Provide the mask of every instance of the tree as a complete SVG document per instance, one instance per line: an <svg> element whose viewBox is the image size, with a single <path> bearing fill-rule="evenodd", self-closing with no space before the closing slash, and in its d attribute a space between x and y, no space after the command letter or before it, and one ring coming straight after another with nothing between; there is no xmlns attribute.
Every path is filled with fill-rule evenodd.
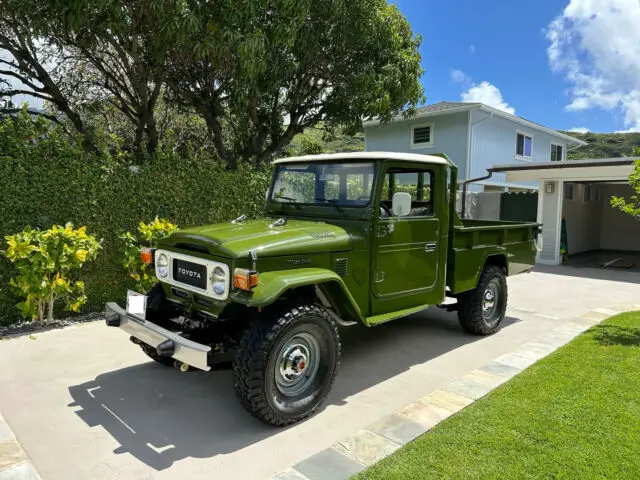
<svg viewBox="0 0 640 480"><path fill-rule="evenodd" d="M634 170L629 177L629 185L635 193L628 200L623 197L617 197L615 196L611 198L611 203L612 207L616 208L630 215L640 221L640 147L634 147L633 156L636 158Z"/></svg>
<svg viewBox="0 0 640 480"><path fill-rule="evenodd" d="M234 0L223 0L214 3L192 2L198 5L198 24L173 50L167 76L167 86L174 100L190 106L205 119L218 156L234 169L240 158L259 164L267 162L282 151L298 133L321 122L329 130L341 126L350 134L361 128L363 120L377 118L385 122L400 112L410 116L423 98L423 91L418 80L422 72L418 49L421 39L413 34L408 23L395 6L387 4L386 0L259 0L239 3Z"/></svg>
<svg viewBox="0 0 640 480"><path fill-rule="evenodd" d="M70 100L71 92L77 91L77 86L70 82L63 82L57 72L63 63L60 49L40 38L39 31L39 22L32 19L43 13L40 4L26 5L26 2L11 0L1 0L0 5L0 86L0 114L14 114L20 111L22 107L14 105L12 98L17 95L23 95L48 102L70 122L75 131L83 135L83 143L86 150L95 150L90 133ZM58 123L61 121L59 114L31 108L29 114L45 117Z"/></svg>
<svg viewBox="0 0 640 480"><path fill-rule="evenodd" d="M194 20L186 2L176 2L172 0L104 0L97 9L92 1L47 0L52 17L47 23L46 36L73 55L73 71L82 71L92 103L111 103L134 127L133 150L154 153L160 140L155 110L164 86L168 51L183 30L187 30ZM67 75L72 75L72 71L67 71Z"/></svg>
<svg viewBox="0 0 640 480"><path fill-rule="evenodd" d="M5 92L5 98L23 92L48 101L66 117L79 133L88 133L78 112L92 113L109 111L105 104L113 105L134 128L133 150L153 153L158 146L159 134L155 110L164 85L167 53L177 39L194 21L186 2L176 2L172 0L103 0L97 8L94 2L83 0L0 0L0 32L7 32L0 47L11 54L15 60L10 62L11 72L2 72L29 86L29 92L14 90Z"/></svg>

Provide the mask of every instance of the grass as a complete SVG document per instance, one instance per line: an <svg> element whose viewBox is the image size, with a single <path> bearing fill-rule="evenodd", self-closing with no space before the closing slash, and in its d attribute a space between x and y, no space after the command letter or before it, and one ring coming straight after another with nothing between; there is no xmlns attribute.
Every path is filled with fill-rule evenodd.
<svg viewBox="0 0 640 480"><path fill-rule="evenodd" d="M356 477L357 480L390 479L575 479L623 479L640 478L640 312L618 315L591 329L485 397Z"/></svg>

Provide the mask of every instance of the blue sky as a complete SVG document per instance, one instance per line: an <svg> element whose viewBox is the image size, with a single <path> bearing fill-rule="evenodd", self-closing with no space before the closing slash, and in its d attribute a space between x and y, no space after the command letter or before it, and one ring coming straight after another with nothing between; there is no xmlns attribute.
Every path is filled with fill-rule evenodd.
<svg viewBox="0 0 640 480"><path fill-rule="evenodd" d="M422 79L428 103L443 101L482 100L526 118L556 129L584 128L596 132L640 130L640 0L489 0L481 3L476 0L457 0L449 2L435 2L423 0L395 0L395 4L408 19L414 31L423 37L421 52L426 72Z"/></svg>

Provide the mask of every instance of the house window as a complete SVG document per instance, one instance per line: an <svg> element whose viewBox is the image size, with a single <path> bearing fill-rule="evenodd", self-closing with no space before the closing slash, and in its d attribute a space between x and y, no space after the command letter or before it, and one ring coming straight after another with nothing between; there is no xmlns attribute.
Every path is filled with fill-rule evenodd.
<svg viewBox="0 0 640 480"><path fill-rule="evenodd" d="M433 146L433 123L429 123L425 124L414 125L411 129L411 148L424 148Z"/></svg>
<svg viewBox="0 0 640 480"><path fill-rule="evenodd" d="M516 155L519 157L529 159L532 157L532 149L533 139L531 136L520 133L517 133L517 138Z"/></svg>
<svg viewBox="0 0 640 480"><path fill-rule="evenodd" d="M564 200L573 200L574 198L574 184L572 183L565 183L564 186Z"/></svg>
<svg viewBox="0 0 640 480"><path fill-rule="evenodd" d="M563 159L563 148L561 145L551 144L551 155L550 160L553 161L562 161Z"/></svg>

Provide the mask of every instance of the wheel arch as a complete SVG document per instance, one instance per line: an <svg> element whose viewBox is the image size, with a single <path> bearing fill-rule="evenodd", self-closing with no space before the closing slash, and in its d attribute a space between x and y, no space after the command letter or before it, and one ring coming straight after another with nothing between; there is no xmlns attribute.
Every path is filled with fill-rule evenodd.
<svg viewBox="0 0 640 480"><path fill-rule="evenodd" d="M258 286L251 292L234 292L231 296L232 300L250 307L257 307L262 308L267 307L294 292L304 295L308 294L318 298L325 307L329 305L334 309L336 314L344 321L364 321L361 311L340 276L331 270L319 268L303 268L291 270L260 273Z"/></svg>
<svg viewBox="0 0 640 480"><path fill-rule="evenodd" d="M483 267L480 273L485 270L489 266L495 266L499 267L503 269L506 276L510 275L509 274L509 266L506 254L502 253L498 253L496 254L488 255L485 260Z"/></svg>

